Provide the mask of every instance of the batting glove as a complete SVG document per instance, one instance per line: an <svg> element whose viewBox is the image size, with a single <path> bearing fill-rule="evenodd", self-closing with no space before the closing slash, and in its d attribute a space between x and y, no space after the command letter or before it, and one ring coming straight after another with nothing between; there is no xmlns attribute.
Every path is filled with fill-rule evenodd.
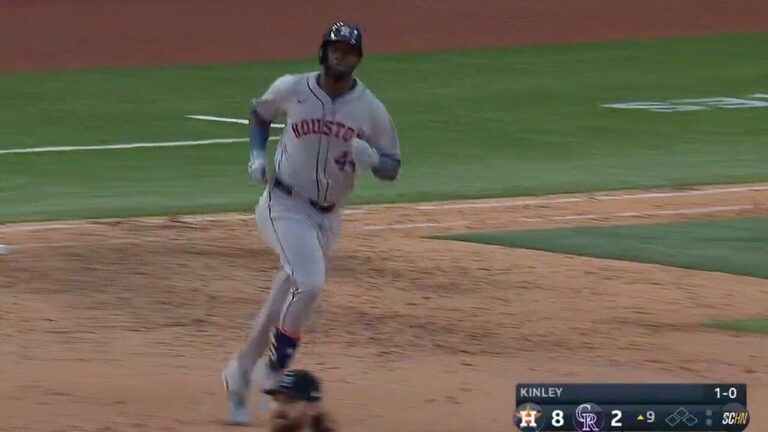
<svg viewBox="0 0 768 432"><path fill-rule="evenodd" d="M248 167L248 172L251 179L263 185L268 185L267 164L265 157L264 152L260 151L252 151Z"/></svg>
<svg viewBox="0 0 768 432"><path fill-rule="evenodd" d="M366 142L356 138L353 143L352 153L356 165L359 166L373 167L378 165L380 156L378 152L374 149Z"/></svg>

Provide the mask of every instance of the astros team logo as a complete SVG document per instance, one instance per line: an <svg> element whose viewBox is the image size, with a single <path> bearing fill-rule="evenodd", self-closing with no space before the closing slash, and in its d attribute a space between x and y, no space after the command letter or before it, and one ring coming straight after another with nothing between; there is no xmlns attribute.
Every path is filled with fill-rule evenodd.
<svg viewBox="0 0 768 432"><path fill-rule="evenodd" d="M604 421L604 416L602 410L598 405L591 403L585 403L579 406L578 406L573 415L573 423L577 432L598 432L602 429Z"/></svg>
<svg viewBox="0 0 768 432"><path fill-rule="evenodd" d="M516 409L514 421L517 428L522 432L537 432L541 430L545 422L543 411L540 406L533 403L528 403L521 405Z"/></svg>

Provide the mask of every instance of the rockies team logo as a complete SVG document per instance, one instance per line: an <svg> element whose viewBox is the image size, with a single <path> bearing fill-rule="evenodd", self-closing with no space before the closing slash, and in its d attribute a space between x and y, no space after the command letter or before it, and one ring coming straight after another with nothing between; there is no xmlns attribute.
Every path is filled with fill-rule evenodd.
<svg viewBox="0 0 768 432"><path fill-rule="evenodd" d="M514 421L517 428L522 432L539 432L543 427L545 423L545 419L541 407L532 403L528 403L521 405L516 409Z"/></svg>
<svg viewBox="0 0 768 432"><path fill-rule="evenodd" d="M586 403L577 407L573 415L573 421L576 431L581 432L600 432L604 423L604 416L602 410L598 405L591 403Z"/></svg>

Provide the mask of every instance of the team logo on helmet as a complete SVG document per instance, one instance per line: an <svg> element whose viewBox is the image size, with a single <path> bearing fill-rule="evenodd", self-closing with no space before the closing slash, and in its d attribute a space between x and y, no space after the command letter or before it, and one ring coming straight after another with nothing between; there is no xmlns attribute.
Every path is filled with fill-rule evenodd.
<svg viewBox="0 0 768 432"><path fill-rule="evenodd" d="M343 23L339 22L339 23L334 24L330 32L330 39L335 40L340 38L353 44L357 43L358 34L358 30Z"/></svg>
<svg viewBox="0 0 768 432"><path fill-rule="evenodd" d="M343 22L337 22L331 26L329 30L324 34L321 46L319 59L321 64L324 64L327 57L326 51L326 47L329 43L338 41L347 43L357 48L358 52L362 57L363 51L361 30L356 25L349 25Z"/></svg>

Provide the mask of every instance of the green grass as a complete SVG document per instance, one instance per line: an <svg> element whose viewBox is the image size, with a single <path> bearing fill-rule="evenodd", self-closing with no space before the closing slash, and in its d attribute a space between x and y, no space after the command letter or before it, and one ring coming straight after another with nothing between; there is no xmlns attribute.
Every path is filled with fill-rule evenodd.
<svg viewBox="0 0 768 432"><path fill-rule="evenodd" d="M738 320L714 321L706 323L706 326L719 329L743 332L768 334L768 319L742 319Z"/></svg>
<svg viewBox="0 0 768 432"><path fill-rule="evenodd" d="M380 184L367 174L360 182L351 203L385 202L504 196L690 184L744 182L768 179L768 109L739 109L667 114L601 108L599 104L630 101L663 101L678 98L740 96L767 91L768 35L756 34L532 47L400 56L367 56L359 74L391 110L401 137L404 163L400 181ZM309 61L194 67L108 69L0 75L0 149L61 145L81 145L247 137L245 126L184 119L184 114L205 114L245 118L249 99L258 95L279 74L315 69L315 63ZM122 150L0 156L0 221L54 219L239 210L251 209L260 190L246 180L247 143L164 149Z"/></svg>
<svg viewBox="0 0 768 432"><path fill-rule="evenodd" d="M650 263L699 270L721 272L763 278L768 277L768 218L760 217L716 221L604 227L583 227L560 229L461 234L441 237L447 239L465 241L594 257Z"/></svg>

